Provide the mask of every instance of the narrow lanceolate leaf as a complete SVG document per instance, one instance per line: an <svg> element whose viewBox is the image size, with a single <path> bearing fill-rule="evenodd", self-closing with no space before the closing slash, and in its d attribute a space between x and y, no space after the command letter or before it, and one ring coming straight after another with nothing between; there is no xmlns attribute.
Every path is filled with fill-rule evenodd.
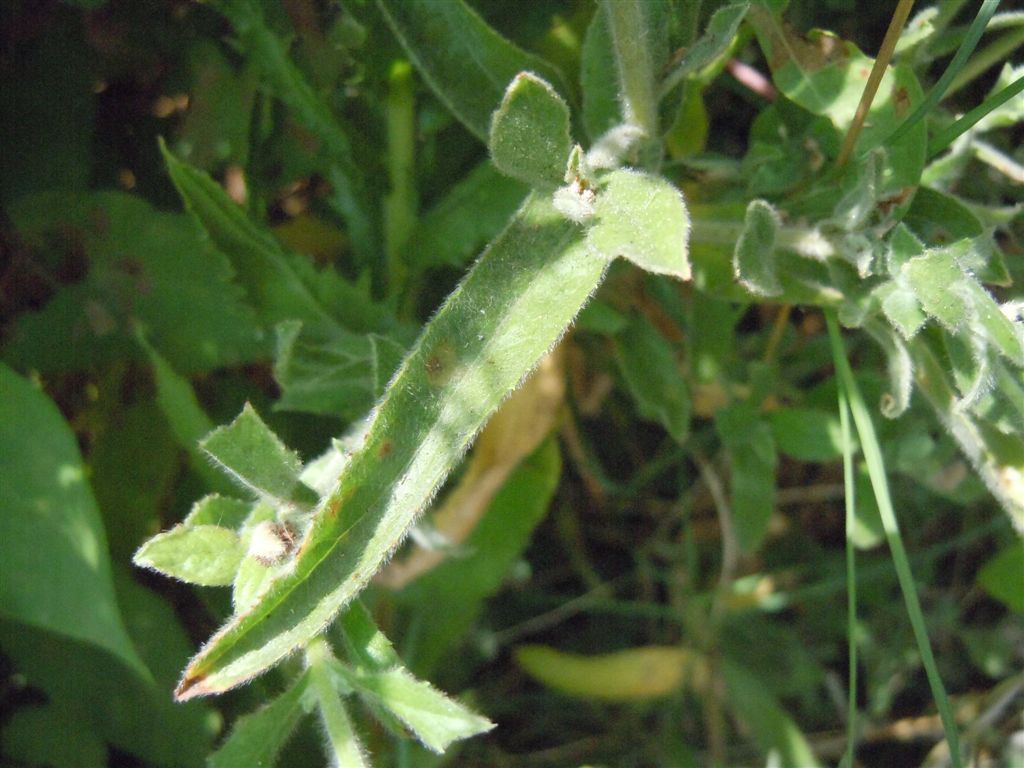
<svg viewBox="0 0 1024 768"><path fill-rule="evenodd" d="M733 258L734 276L750 292L759 296L776 296L783 291L777 277L775 266L775 250L776 236L779 226L778 215L770 204L762 200L754 200L748 205L744 222L744 227L737 242Z"/></svg>
<svg viewBox="0 0 1024 768"><path fill-rule="evenodd" d="M384 708L396 717L428 748L437 753L443 753L452 742L478 735L494 728L494 723L470 710L421 680L415 679L405 668L397 667L378 673L350 676L345 679L363 696L375 700L378 707Z"/></svg>
<svg viewBox="0 0 1024 768"><path fill-rule="evenodd" d="M689 429L691 406L688 389L672 346L647 320L637 319L616 336L616 352L621 370L641 416L646 419L659 422L679 444L685 442Z"/></svg>
<svg viewBox="0 0 1024 768"><path fill-rule="evenodd" d="M260 710L239 718L226 742L208 760L208 768L237 768L241 766L273 765L279 752L287 742L304 712L303 699L309 686L309 676L306 672L286 691Z"/></svg>
<svg viewBox="0 0 1024 768"><path fill-rule="evenodd" d="M291 567L248 612L231 621L190 664L176 694L182 699L224 691L258 674L319 633L362 588L398 543L491 413L561 335L602 278L608 261L585 246L580 228L560 215L545 197L531 196L503 234L496 240L434 318L402 365L378 408L361 448L347 462L335 490L322 500L314 522Z"/></svg>
<svg viewBox="0 0 1024 768"><path fill-rule="evenodd" d="M501 36L462 0L378 0L378 6L419 71L438 96L467 128L483 141L487 140L493 111L501 104L506 85L520 72L529 71L538 74L563 93L567 93L560 73L546 61L522 50Z"/></svg>
<svg viewBox="0 0 1024 768"><path fill-rule="evenodd" d="M500 106L493 116L489 140L489 147L493 163L502 173L537 187L556 187L562 183L571 146L570 133L570 116L568 106L547 82L528 72L517 74L508 87Z"/></svg>

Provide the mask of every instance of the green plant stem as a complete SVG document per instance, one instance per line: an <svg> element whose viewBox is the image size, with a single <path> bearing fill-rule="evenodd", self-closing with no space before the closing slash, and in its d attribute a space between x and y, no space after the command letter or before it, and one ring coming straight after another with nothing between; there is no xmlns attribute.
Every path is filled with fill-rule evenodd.
<svg viewBox="0 0 1024 768"><path fill-rule="evenodd" d="M844 475L846 571L848 596L847 628L848 636L848 658L847 747L841 763L841 768L853 768L857 735L857 592L857 583L854 538L856 503L853 453L854 444L850 421L849 405L844 387L838 386L837 391L843 450L843 467Z"/></svg>
<svg viewBox="0 0 1024 768"><path fill-rule="evenodd" d="M835 167L840 168L846 163L852 154L858 138L886 69L892 58L899 38L913 5L913 0L899 0L867 81L852 122L844 139L843 144L835 162Z"/></svg>
<svg viewBox="0 0 1024 768"><path fill-rule="evenodd" d="M333 681L331 668L334 658L326 641L322 638L316 638L309 643L306 650L306 661L310 676L311 683L323 724L328 747L333 758L332 764L341 768L369 768L350 720Z"/></svg>
<svg viewBox="0 0 1024 768"><path fill-rule="evenodd" d="M985 101L962 116L938 134L929 143L927 157L931 158L944 150L960 136L993 111L1013 98L1024 90L1024 76L1018 78L997 93L989 97Z"/></svg>
<svg viewBox="0 0 1024 768"><path fill-rule="evenodd" d="M412 68L408 61L400 60L393 64L390 72L387 105L388 168L390 192L385 201L384 218L385 254L390 295L400 295L408 273L403 253L417 220L417 197L415 185L415 123Z"/></svg>
<svg viewBox="0 0 1024 768"><path fill-rule="evenodd" d="M608 18L620 77L621 93L625 121L639 127L649 140L658 137L656 91L654 79L654 65L651 60L650 47L646 44L647 32L645 3L640 0L602 0Z"/></svg>
<svg viewBox="0 0 1024 768"><path fill-rule="evenodd" d="M1013 52L1024 44L1024 26L1005 33L982 50L966 64L949 86L945 94L946 98L969 84L993 66L1007 60Z"/></svg>
<svg viewBox="0 0 1024 768"><path fill-rule="evenodd" d="M896 572L920 655L942 721L954 767L961 768L962 764L955 720L937 668L907 555L904 548L890 494L882 455L872 420L848 362L834 311L827 310L825 314L832 347L837 376L848 400L864 456Z"/></svg>
<svg viewBox="0 0 1024 768"><path fill-rule="evenodd" d="M793 251L808 258L822 260L838 254L838 249L827 237L814 228L784 225L779 227L776 233L776 243L777 247ZM691 243L696 244L734 246L744 229L743 221L703 219L695 217L691 222Z"/></svg>

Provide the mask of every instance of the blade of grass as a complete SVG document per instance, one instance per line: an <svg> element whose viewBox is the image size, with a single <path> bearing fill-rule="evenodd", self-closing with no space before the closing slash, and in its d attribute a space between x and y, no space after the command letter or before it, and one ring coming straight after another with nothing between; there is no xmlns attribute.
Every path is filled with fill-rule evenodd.
<svg viewBox="0 0 1024 768"><path fill-rule="evenodd" d="M997 93L992 95L932 138L928 147L928 158L931 159L944 150L961 135L970 129L987 115L1013 98L1024 89L1024 75L1011 83Z"/></svg>
<svg viewBox="0 0 1024 768"><path fill-rule="evenodd" d="M1024 44L1024 26L1005 33L982 50L967 63L950 85L945 95L949 96L963 88L977 78L994 65L1007 61L1016 49Z"/></svg>
<svg viewBox="0 0 1024 768"><path fill-rule="evenodd" d="M888 138L883 144L889 147L905 135L938 104L955 78L960 74L974 50L988 23L998 6L999 0L985 0L968 30L960 47L942 76L919 106Z"/></svg>
<svg viewBox="0 0 1024 768"><path fill-rule="evenodd" d="M921 658L940 716L947 739L954 768L962 766L955 720L932 653L916 587L899 530L888 486L883 458L869 410L864 402L846 356L838 324L834 312L826 311L826 319L833 352L836 374L846 394L863 452L895 568Z"/></svg>
<svg viewBox="0 0 1024 768"><path fill-rule="evenodd" d="M848 645L849 667L847 718L847 746L839 768L851 768L854 764L857 733L856 721L857 705L857 657L856 624L857 617L856 600L857 589L854 538L854 529L856 520L855 489L856 485L853 459L854 443L851 429L848 396L841 381L837 391L843 453L845 500L846 565L848 598ZM839 351L833 346L833 352Z"/></svg>

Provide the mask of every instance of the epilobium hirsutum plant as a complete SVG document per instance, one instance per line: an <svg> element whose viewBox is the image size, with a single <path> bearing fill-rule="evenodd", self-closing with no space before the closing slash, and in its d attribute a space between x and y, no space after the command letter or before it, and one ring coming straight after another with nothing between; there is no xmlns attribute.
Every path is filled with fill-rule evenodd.
<svg viewBox="0 0 1024 768"><path fill-rule="evenodd" d="M473 136L486 143L491 161L465 182L464 198L489 192L512 215L415 338L390 310L415 301L417 239L415 190L410 179L411 69L392 66L387 84L388 196L378 201L376 171L360 163L351 134L306 76L257 0L214 1L262 84L317 143L351 247L390 297L384 307L341 279L313 275L208 176L162 145L167 168L179 194L277 336L275 373L283 391L281 407L340 415L359 424L322 457L304 466L251 408L202 439L202 452L246 493L205 496L181 524L148 540L134 562L197 585L232 587L233 615L189 663L175 694L180 701L231 690L300 653L286 691L260 712L241 719L212 763L221 767L274 757L305 707L317 708L335 765L368 764L345 703L355 693L384 726L439 752L494 725L408 672L358 597L405 539L491 417L563 338L619 257L633 264L663 309L637 314L614 298L597 304L583 327L607 334L640 416L659 424L697 468L720 513L723 565L704 644L634 649L617 658L578 659L548 648L519 648L518 661L532 676L569 694L638 699L686 688L706 698L711 759L724 762L721 701L788 765L816 765L813 750L745 667L707 653L722 631L738 559L758 550L769 531L778 454L806 424L768 414L768 367L731 391L708 390L739 316L728 304L793 307L816 307L875 342L887 361L880 413L900 419L917 390L1013 522L1024 534L1024 312L1020 301L999 301L985 286L1012 283L994 232L1011 230L999 206L963 203L951 190L969 155L1011 176L1020 164L974 138L1020 121L1020 70L1008 65L972 124L922 113L929 100L913 64L933 60L937 22L895 23L877 60L825 31L803 38L782 21L782 2L721 4L699 29L700 3L663 0L605 0L596 5L582 44L579 78L505 40L462 0L376 0L377 33L390 28L420 78ZM742 161L700 153L707 128L703 95L728 66L740 73L745 45L754 38L772 76L755 87L765 98ZM850 406L932 688L940 705L954 762L960 761L956 732L920 617L867 411L852 373L837 387ZM687 329L687 366L679 368L675 346L650 321L660 313ZM174 376L139 329L165 400L174 397ZM706 454L714 438L732 467L729 501ZM635 671L645 665L665 671L654 691L638 683ZM690 436L693 414L714 422L699 438ZM464 215L473 208L455 202L437 217ZM846 372L839 334L833 335L838 371ZM978 40L968 29L961 51Z"/></svg>

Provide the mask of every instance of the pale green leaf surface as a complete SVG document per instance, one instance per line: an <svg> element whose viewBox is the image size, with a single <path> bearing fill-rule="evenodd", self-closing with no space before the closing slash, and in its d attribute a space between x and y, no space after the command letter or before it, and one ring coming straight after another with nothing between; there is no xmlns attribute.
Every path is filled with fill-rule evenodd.
<svg viewBox="0 0 1024 768"><path fill-rule="evenodd" d="M322 501L314 523L287 574L277 580L254 609L230 622L192 662L177 693L183 698L221 691L256 675L317 633L359 592L414 521L429 498L488 417L563 332L602 278L608 263L585 247L578 227L562 218L546 200L531 197L506 231L490 247L436 315L400 369L377 411L362 446L346 463L336 490Z"/></svg>
<svg viewBox="0 0 1024 768"><path fill-rule="evenodd" d="M772 206L763 200L754 200L747 207L743 227L733 255L733 267L736 278L748 291L757 296L777 296L783 291L776 274L775 259L776 235L780 224L778 215Z"/></svg>
<svg viewBox="0 0 1024 768"><path fill-rule="evenodd" d="M617 334L615 347L620 369L641 416L646 419L660 423L677 443L683 444L689 432L691 405L687 383L683 377L679 360L671 344L644 318L636 318L626 328Z"/></svg>
<svg viewBox="0 0 1024 768"><path fill-rule="evenodd" d="M92 644L118 657L144 680L151 676L134 648L123 623L114 592L105 533L74 436L55 405L39 389L6 366L0 366L0 483L4 490L4 508L0 518L0 617Z"/></svg>
<svg viewBox="0 0 1024 768"><path fill-rule="evenodd" d="M607 259L624 257L646 270L683 279L691 277L688 256L689 216L681 193L664 179L635 171L618 170L605 175L596 193L595 220L587 235L587 246Z"/></svg>
<svg viewBox="0 0 1024 768"><path fill-rule="evenodd" d="M392 713L411 730L422 743L434 752L441 753L454 741L468 738L491 730L495 725L486 718L478 715L425 682L415 678L404 668L394 668L386 671L349 677L350 681L361 695L375 698L378 703Z"/></svg>
<svg viewBox="0 0 1024 768"><path fill-rule="evenodd" d="M284 501L289 499L297 485L302 466L298 456L286 447L276 435L270 430L251 406L247 403L241 413L231 424L216 429L202 440L201 445L204 452L209 456L234 479L255 493Z"/></svg>
<svg viewBox="0 0 1024 768"><path fill-rule="evenodd" d="M216 494L208 494L195 503L182 524L186 526L217 526L238 531L250 513L253 504L241 500Z"/></svg>
<svg viewBox="0 0 1024 768"><path fill-rule="evenodd" d="M553 188L563 183L566 165L571 147L569 110L567 105L548 83L531 73L521 72L509 84L498 110L494 111L488 143L492 161L501 172L535 187Z"/></svg>
<svg viewBox="0 0 1024 768"><path fill-rule="evenodd" d="M185 582L203 586L226 586L233 582L237 570L245 553L238 536L233 530L215 525L180 525L149 539L138 551L132 559L136 565L154 570Z"/></svg>
<svg viewBox="0 0 1024 768"><path fill-rule="evenodd" d="M523 51L496 32L464 0L451 0L441 3L430 0L378 0L378 5L395 34L426 81L438 96L468 129L484 142L488 139L492 114L501 102L507 86L519 72L530 71L545 79L563 94L567 93L560 73L543 59Z"/></svg>
<svg viewBox="0 0 1024 768"><path fill-rule="evenodd" d="M880 286L875 292L876 297L880 300L881 307L887 319L900 333L905 340L914 336L926 322L927 318L913 290L907 285L905 280L896 279Z"/></svg>
<svg viewBox="0 0 1024 768"><path fill-rule="evenodd" d="M287 742L299 721L306 712L303 699L309 686L309 674L304 674L285 691L259 710L238 718L226 742L208 758L207 768L237 768L274 765L278 755Z"/></svg>

